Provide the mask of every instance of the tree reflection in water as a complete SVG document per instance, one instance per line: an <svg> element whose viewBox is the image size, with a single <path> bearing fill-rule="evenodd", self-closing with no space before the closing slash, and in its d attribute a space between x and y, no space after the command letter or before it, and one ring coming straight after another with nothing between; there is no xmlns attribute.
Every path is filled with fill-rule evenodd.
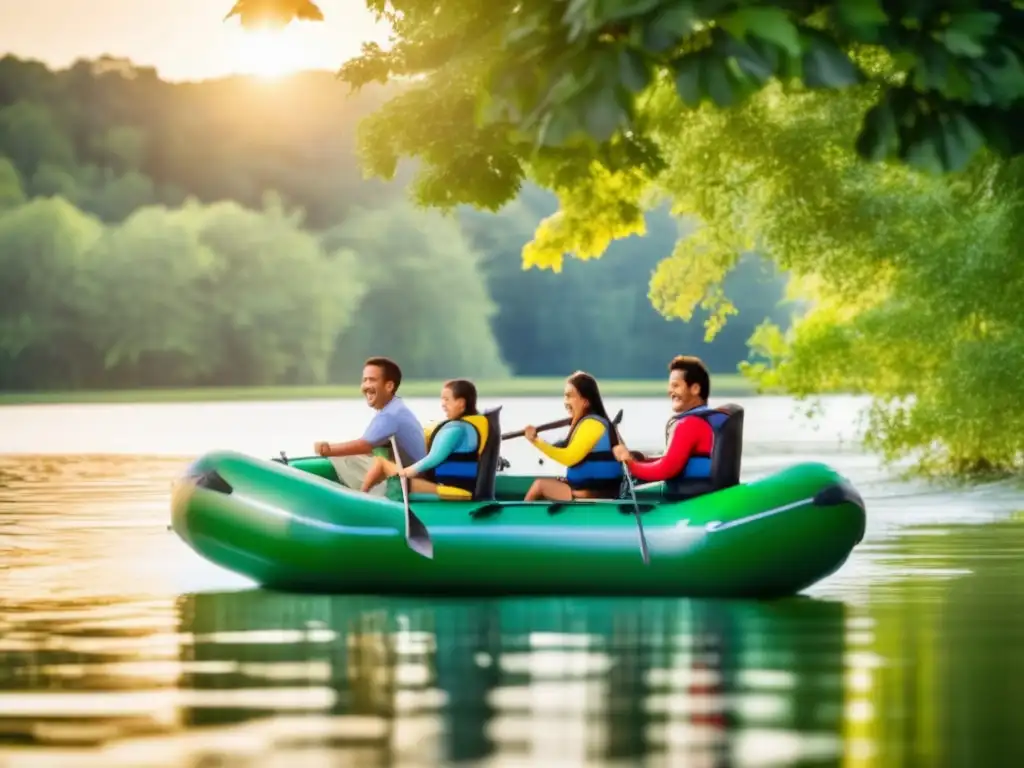
<svg viewBox="0 0 1024 768"><path fill-rule="evenodd" d="M234 672L192 672L181 684L197 689L258 687L264 692L260 706L195 708L188 715L193 728L275 716L275 687L295 701L295 690L305 688L312 702L330 693L319 747L345 752L358 750L360 760L372 765L474 763L517 757L562 764L688 761L689 765L726 765L755 756L799 762L806 758L839 764L842 747L843 604L801 598L775 603L573 599L434 601L340 597L301 597L256 591L197 595L183 600L183 632L195 635L194 660L210 671L228 661ZM267 632L281 633L277 642Z"/></svg>
<svg viewBox="0 0 1024 768"><path fill-rule="evenodd" d="M1024 526L1015 521L905 534L878 547L873 557L889 559L891 578L865 585L855 605L804 598L769 603L672 600L529 599L423 601L414 599L290 595L256 590L198 594L172 599L60 598L0 603L0 763L6 768L54 764L67 768L159 768L244 758L254 768L282 765L578 765L713 766L802 765L882 768L1015 765L1024 753L1024 731L1016 722L1023 700L1016 684L1024 665L1018 650L1024 631Z"/></svg>

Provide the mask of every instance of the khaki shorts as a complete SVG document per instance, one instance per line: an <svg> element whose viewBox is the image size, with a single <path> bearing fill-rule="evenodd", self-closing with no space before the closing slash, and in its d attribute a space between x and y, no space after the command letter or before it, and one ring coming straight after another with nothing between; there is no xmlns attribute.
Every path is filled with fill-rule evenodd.
<svg viewBox="0 0 1024 768"><path fill-rule="evenodd" d="M353 490L359 490L367 473L376 457L372 455L356 455L341 457L330 457L331 462L341 484ZM369 491L369 495L383 497L400 502L402 498L401 487L397 478L389 478L384 482L380 483Z"/></svg>

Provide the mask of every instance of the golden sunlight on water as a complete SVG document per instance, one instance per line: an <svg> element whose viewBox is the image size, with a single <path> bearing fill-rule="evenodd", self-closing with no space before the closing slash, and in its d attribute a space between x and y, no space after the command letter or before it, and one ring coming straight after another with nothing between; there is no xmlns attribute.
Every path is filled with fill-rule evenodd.
<svg viewBox="0 0 1024 768"><path fill-rule="evenodd" d="M1015 716L1024 702L1016 682L1024 668L1024 530L1015 511L1024 507L1018 490L1001 485L954 494L886 480L873 462L831 447L830 460L864 489L872 517L867 538L847 566L803 597L770 603L674 600L532 599L437 600L280 594L256 589L198 558L166 529L169 485L184 460L122 456L0 456L0 768L105 768L371 766L838 766L1009 766L1024 753L1024 735ZM820 450L809 442L776 454L761 449L750 461L756 472Z"/></svg>

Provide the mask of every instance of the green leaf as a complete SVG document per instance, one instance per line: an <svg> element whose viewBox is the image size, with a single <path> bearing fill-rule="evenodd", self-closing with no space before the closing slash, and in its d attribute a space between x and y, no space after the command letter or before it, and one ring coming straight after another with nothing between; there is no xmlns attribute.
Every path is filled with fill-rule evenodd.
<svg viewBox="0 0 1024 768"><path fill-rule="evenodd" d="M556 108L546 113L540 122L540 126L537 135L537 143L542 146L552 147L565 145L573 134L577 132L579 127L578 122L570 110L562 108Z"/></svg>
<svg viewBox="0 0 1024 768"><path fill-rule="evenodd" d="M624 87L632 93L638 93L642 91L651 83L651 71L647 61L640 53L633 49L625 48L619 52L619 77Z"/></svg>
<svg viewBox="0 0 1024 768"><path fill-rule="evenodd" d="M936 90L943 90L946 84L947 76L952 60L947 50L934 42L927 41L922 45L917 66L912 71L912 80L914 85L919 91Z"/></svg>
<svg viewBox="0 0 1024 768"><path fill-rule="evenodd" d="M982 134L987 147L997 154L1003 157L1009 157L1019 149L1014 145L1020 132L1013 128L1012 116L1000 110L978 107L973 107L965 110L965 114Z"/></svg>
<svg viewBox="0 0 1024 768"><path fill-rule="evenodd" d="M873 162L879 161L889 156L893 147L897 142L896 121L890 102L885 100L869 109L864 118L862 129L855 142L856 151L862 157Z"/></svg>
<svg viewBox="0 0 1024 768"><path fill-rule="evenodd" d="M535 36L541 34L541 21L536 13L520 17L516 19L517 23L506 28L504 36L504 41L508 46L512 47L529 40Z"/></svg>
<svg viewBox="0 0 1024 768"><path fill-rule="evenodd" d="M971 84L963 68L958 61L952 61L947 72L947 80L943 92L945 96L951 99L969 102L973 100L973 96Z"/></svg>
<svg viewBox="0 0 1024 768"><path fill-rule="evenodd" d="M992 103L1007 107L1024 97L1024 69L1018 56L1007 48L1000 46L994 54L981 59L972 59L964 64L968 72L974 71L977 77L971 79L988 100L984 101L976 95L974 99L980 103Z"/></svg>
<svg viewBox="0 0 1024 768"><path fill-rule="evenodd" d="M737 94L729 74L726 61L720 58L708 57L704 63L702 71L702 84L706 93L718 107L728 107L733 105L738 101Z"/></svg>
<svg viewBox="0 0 1024 768"><path fill-rule="evenodd" d="M802 50L797 28L790 19L786 12L776 7L753 6L741 8L725 17L718 24L737 39L744 39L748 33L775 44L793 56L798 56Z"/></svg>
<svg viewBox="0 0 1024 768"><path fill-rule="evenodd" d="M898 121L901 126L900 135L900 142L897 152L898 156L910 167L923 172L933 174L941 173L944 169L938 150L942 139L942 129L935 115L922 113L920 105L915 103L908 106L899 116Z"/></svg>
<svg viewBox="0 0 1024 768"><path fill-rule="evenodd" d="M595 16L601 26L608 22L640 16L656 9L664 4L664 0L589 0L595 9Z"/></svg>
<svg viewBox="0 0 1024 768"><path fill-rule="evenodd" d="M838 45L829 38L819 33L806 35L807 48L803 58L804 83L811 88L840 88L860 83L860 73L848 56Z"/></svg>
<svg viewBox="0 0 1024 768"><path fill-rule="evenodd" d="M992 12L977 11L950 14L948 27L938 35L950 51L956 54L973 58L982 57L986 52L986 44L998 27L1001 19L1000 15Z"/></svg>
<svg viewBox="0 0 1024 768"><path fill-rule="evenodd" d="M879 1L880 0L839 0L835 4L835 12L841 22L862 35L879 26L886 24L889 20Z"/></svg>
<svg viewBox="0 0 1024 768"><path fill-rule="evenodd" d="M679 0L649 16L643 27L642 44L653 53L663 53L669 51L680 43L682 39L690 33L699 19L694 4L691 0Z"/></svg>
<svg viewBox="0 0 1024 768"><path fill-rule="evenodd" d="M592 89L581 97L582 107L580 111L582 125L585 131L596 141L603 142L611 138L617 129L627 122L627 115L623 107L616 98L614 90L609 87L601 87Z"/></svg>
<svg viewBox="0 0 1024 768"><path fill-rule="evenodd" d="M592 0L570 0L562 17L562 22L568 26L568 41L573 42L587 35L600 26L595 16L595 5ZM535 30L534 25L529 25Z"/></svg>
<svg viewBox="0 0 1024 768"><path fill-rule="evenodd" d="M973 58L977 58L985 54L985 47L970 34L954 29L946 29L940 36L946 46L952 53Z"/></svg>
<svg viewBox="0 0 1024 768"><path fill-rule="evenodd" d="M771 43L755 38L747 43L752 52L767 64L773 74L777 74L779 70L784 55L778 47Z"/></svg>
<svg viewBox="0 0 1024 768"><path fill-rule="evenodd" d="M774 63L767 55L761 53L752 46L729 37L726 48L727 54L733 58L741 72L761 85L775 73L775 63L778 57L776 55Z"/></svg>
<svg viewBox="0 0 1024 768"><path fill-rule="evenodd" d="M988 11L968 11L966 12L954 12L950 14L948 25L950 29L954 29L961 33L978 39L990 36L997 30L1001 18L999 14Z"/></svg>
<svg viewBox="0 0 1024 768"><path fill-rule="evenodd" d="M940 120L940 140L938 149L944 169L951 171L957 171L963 169L984 143L984 137L973 124L966 115L958 111L948 115L941 115Z"/></svg>
<svg viewBox="0 0 1024 768"><path fill-rule="evenodd" d="M698 107L702 99L701 76L704 56L699 52L679 57L672 62L672 68L674 72L676 90L681 100L689 107Z"/></svg>

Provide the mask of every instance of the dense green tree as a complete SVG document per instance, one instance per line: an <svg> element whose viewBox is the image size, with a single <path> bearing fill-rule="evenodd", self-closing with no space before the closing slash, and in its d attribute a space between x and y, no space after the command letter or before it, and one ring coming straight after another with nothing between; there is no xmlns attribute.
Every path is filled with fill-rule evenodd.
<svg viewBox="0 0 1024 768"><path fill-rule="evenodd" d="M123 220L139 207L155 203L157 197L154 183L146 176L135 171L129 171L119 176L90 167L80 182L81 186L77 188L79 204L105 221L116 222Z"/></svg>
<svg viewBox="0 0 1024 768"><path fill-rule="evenodd" d="M786 332L767 324L752 339L755 351L768 361L749 368L762 381L801 395L839 389L873 395L866 434L869 442L890 457L917 456L920 469L964 472L1016 466L1024 455L1023 424L1014 405L1024 394L1015 372L1024 366L1024 321L1017 299L1024 284L1024 273L1015 247L1024 231L1022 165L982 155L964 172L938 177L923 176L899 165L865 165L847 148L855 127L839 119L870 99L870 89L852 90L840 98L832 94L780 94L772 87L729 114L703 107L693 121L679 122L673 96L666 93L652 101L651 116L672 151L659 183L678 209L698 215L703 225L693 237L680 241L673 256L660 264L652 283L654 301L665 313L687 317L699 303L728 309L728 302L716 289L742 249L757 243L794 277L793 290L810 301L809 311Z"/></svg>
<svg viewBox="0 0 1024 768"><path fill-rule="evenodd" d="M89 277L101 288L105 306L102 312L97 312L90 329L97 349L102 351L104 367L120 380L139 385L158 383L173 385L213 378L222 362L214 358L217 344L210 342L211 308L205 301L204 287L219 284L217 265L219 255L201 243L196 231L197 210L189 208L180 216L161 208L140 208L121 224L108 230L92 251Z"/></svg>
<svg viewBox="0 0 1024 768"><path fill-rule="evenodd" d="M186 207L180 214L188 222L195 218L199 242L218 256L214 269L219 278L197 293L206 306L208 355L219 362L217 381L241 384L251 381L276 383L325 382L330 356L339 335L347 325L365 287L355 275L356 261L339 253L328 258L315 235L302 229L298 214L286 212L276 198L269 198L262 212L247 210L235 203L219 203L207 208Z"/></svg>
<svg viewBox="0 0 1024 768"><path fill-rule="evenodd" d="M70 167L74 162L73 148L54 120L48 108L41 104L27 101L20 101L0 109L0 144L23 176L29 179L43 163L59 167Z"/></svg>
<svg viewBox="0 0 1024 768"><path fill-rule="evenodd" d="M778 305L786 280L755 256L742 259L725 281L726 291L742 298L743 309L714 342L705 341L704 323L709 317L700 309L691 323L657 313L648 298L649 280L660 262L670 255L679 237L689 235L693 227L681 227L663 208L646 214L646 236L636 236L612 243L606 256L593 265L570 260L558 275L546 270L522 270L519 254L541 220L554 213L558 205L553 196L529 187L520 198L496 215L468 208L459 212L464 228L486 258L485 265L491 292L500 308L492 324L501 349L517 375L550 375L553 360L560 360L562 373L580 367L602 377L631 378L658 378L664 375L667 359L684 352L701 355L714 371L728 371L736 366L735 350L742 348L758 324L767 319L787 325L787 309Z"/></svg>
<svg viewBox="0 0 1024 768"><path fill-rule="evenodd" d="M21 177L14 165L8 158L0 156L0 210L19 206L27 200Z"/></svg>
<svg viewBox="0 0 1024 768"><path fill-rule="evenodd" d="M324 241L331 250L346 248L356 253L358 268L353 273L369 286L358 311L359 319L339 344L335 369L339 377L356 377L364 359L371 354L392 355L420 377L445 378L456 376L499 379L509 375L489 323L496 310L480 268L480 254L472 248L454 220L398 203L387 209L354 212L350 220L325 234Z"/></svg>
<svg viewBox="0 0 1024 768"><path fill-rule="evenodd" d="M13 160L31 194L59 194L109 221L125 217L132 210L121 202L139 194L136 206L155 201L178 206L188 194L208 203L229 199L259 209L264 192L275 189L289 204L305 209L309 226L319 229L334 225L356 200L367 206L396 196L394 188L383 183L363 181L353 149L357 120L385 102L389 88L369 88L356 99L344 99L330 73L303 73L290 79L286 88L268 88L239 77L199 83L172 84L159 79L153 70L111 57L77 62L68 70L52 71L39 64L8 56L0 59L0 145ZM120 186L120 192L104 190L107 185Z"/></svg>
<svg viewBox="0 0 1024 768"><path fill-rule="evenodd" d="M246 210L231 202L206 207L193 203L181 209L141 208L116 227L106 229L99 220L82 213L61 199L38 200L0 215L0 268L6 297L0 310L0 353L4 361L1 387L91 387L114 382L127 386L323 382L337 337L349 323L363 288L354 277L355 262L341 253L328 257L314 234L301 230L299 219L272 202L262 211Z"/></svg>
<svg viewBox="0 0 1024 768"><path fill-rule="evenodd" d="M865 109L842 116L845 123L857 121L856 148L861 155L875 160L895 156L917 168L959 170L984 143L1008 156L1024 150L1016 124L1024 110L1024 13L1015 3L966 0L927 3L896 0L839 0L833 3L742 0L449 0L441 3L418 0L367 0L366 7L394 29L388 50L371 43L342 68L342 77L354 86L417 77L417 81L367 121L364 148L373 171L387 175L398 156L415 155L424 159L418 186L420 196L433 203L472 202L491 208L514 197L528 165L555 163L562 173L586 174L595 157L614 170L636 166L657 167L661 158L649 140L649 126L642 107L652 88L669 83L689 107L707 102L723 109L737 105L773 81L815 89L839 90L872 79L879 87ZM230 12L246 24L322 18L317 4L306 0L237 0ZM866 67L853 54L867 51L888 61L882 70Z"/></svg>
<svg viewBox="0 0 1024 768"><path fill-rule="evenodd" d="M0 303L0 385L11 388L29 386L44 379L64 381L67 387L87 386L96 368L90 361L89 319L101 304L93 286L87 279L89 253L103 232L102 224L60 199L39 199L0 214L0 282L3 286L3 299Z"/></svg>
<svg viewBox="0 0 1024 768"><path fill-rule="evenodd" d="M152 70L107 57L58 71L10 57L0 59L0 110L27 104L54 141L0 143L0 155L12 158L0 168L0 208L20 206L27 197L62 198L100 228L96 246L78 261L81 292L59 294L60 307L42 293L27 314L80 313L83 336L72 349L41 332L0 375L2 388L49 388L319 381L328 360L332 380L351 380L365 355L387 349L404 360L409 377L518 374L559 375L579 365L603 376L663 376L666 356L696 350L717 370L730 370L747 355L746 336L764 317L785 321L777 307L783 278L771 274L763 284L742 264L730 278L741 313L711 345L702 342L703 309L688 323L658 316L647 299L651 274L684 230L664 212L615 205L623 189L608 185L604 197L573 196L574 218L559 217L559 199L534 184L526 184L520 197L496 214L460 209L453 219L418 214L399 202L416 162L405 163L392 183L361 179L354 149L357 120L384 104L396 88L366 88L357 99L343 99L332 76L313 72L269 88L239 77L185 85L162 82ZM551 252L561 261L563 237L579 237L609 251L609 258L592 264L566 263L563 274L522 269L521 253L542 221L547 223ZM621 223L634 217L648 232L616 242L589 234L591 224ZM390 269L418 285L415 302L395 307ZM388 329L393 312L431 341ZM455 321L436 319L454 292L460 296ZM47 264L48 255L32 261L33 249L48 242L39 236L16 263ZM333 306L322 322L315 313L281 307L319 307L326 294ZM71 147L70 162L66 152L36 151L49 145ZM265 207L263 198L273 190L283 202ZM335 265L326 273L311 265L320 258ZM305 234L321 240L315 259ZM649 182L642 176L631 176L634 190ZM546 252L534 244L529 252L543 261ZM25 146L36 160L14 157ZM232 199L234 206L205 207ZM25 176L18 164L36 169ZM301 219L283 211L302 210Z"/></svg>
<svg viewBox="0 0 1024 768"><path fill-rule="evenodd" d="M42 163L32 176L28 188L33 197L61 197L68 201L77 203L79 196L79 186L74 171L58 167L48 163Z"/></svg>

